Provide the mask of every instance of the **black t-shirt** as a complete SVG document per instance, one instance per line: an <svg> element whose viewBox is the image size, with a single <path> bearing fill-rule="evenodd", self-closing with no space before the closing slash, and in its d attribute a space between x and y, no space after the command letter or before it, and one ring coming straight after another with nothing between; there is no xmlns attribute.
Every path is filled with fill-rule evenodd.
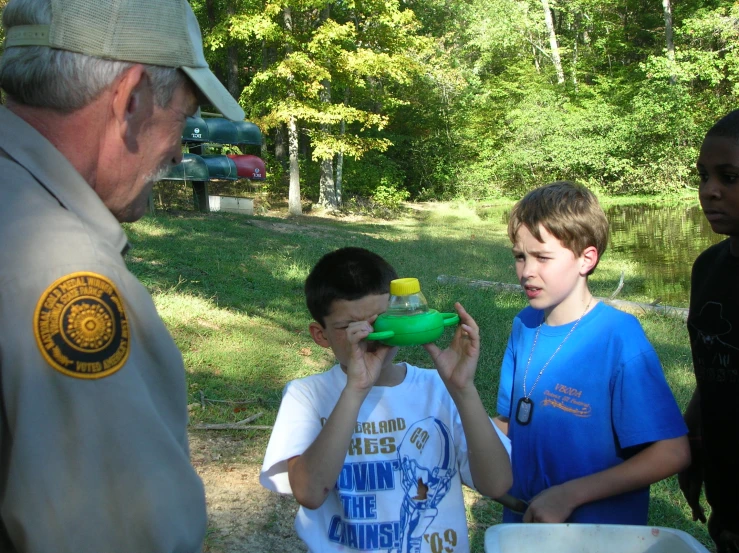
<svg viewBox="0 0 739 553"><path fill-rule="evenodd" d="M706 469L705 480L707 498L714 512L724 521L733 521L734 531L739 530L739 258L731 255L729 239L709 248L698 257L693 266L688 324L695 375L701 398L701 406L704 460Z"/></svg>

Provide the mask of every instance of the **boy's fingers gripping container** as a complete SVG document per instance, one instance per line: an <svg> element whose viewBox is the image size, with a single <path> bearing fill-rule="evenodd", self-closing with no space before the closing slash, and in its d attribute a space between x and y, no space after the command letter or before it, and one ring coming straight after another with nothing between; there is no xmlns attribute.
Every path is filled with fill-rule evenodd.
<svg viewBox="0 0 739 553"><path fill-rule="evenodd" d="M367 340L376 340L390 346L418 345L433 342L441 336L445 327L458 324L459 316L455 313L442 313L429 308L426 300L420 289L420 284L417 278L404 278L391 281L390 286L390 298L388 310L377 318L373 324L374 332L368 335Z"/></svg>

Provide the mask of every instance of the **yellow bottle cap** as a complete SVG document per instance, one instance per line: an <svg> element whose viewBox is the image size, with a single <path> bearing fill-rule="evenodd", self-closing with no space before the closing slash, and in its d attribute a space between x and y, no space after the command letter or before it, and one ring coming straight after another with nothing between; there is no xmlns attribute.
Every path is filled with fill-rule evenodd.
<svg viewBox="0 0 739 553"><path fill-rule="evenodd" d="M390 294L396 296L402 296L419 293L420 291L420 284L418 278L402 278L393 280L390 283Z"/></svg>

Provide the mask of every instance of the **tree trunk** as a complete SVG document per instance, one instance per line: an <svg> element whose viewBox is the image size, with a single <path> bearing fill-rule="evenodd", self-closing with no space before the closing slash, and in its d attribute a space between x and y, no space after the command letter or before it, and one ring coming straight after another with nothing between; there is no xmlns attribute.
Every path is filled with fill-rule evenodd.
<svg viewBox="0 0 739 553"><path fill-rule="evenodd" d="M290 178L288 202L288 213L291 215L301 215L302 211L300 193L300 183L298 157L298 127L295 117L291 115L288 125L289 158L290 162Z"/></svg>
<svg viewBox="0 0 739 553"><path fill-rule="evenodd" d="M578 43L580 28L581 18L581 14L577 12L574 19L575 23L572 58L572 76L573 86L576 93L578 90L577 72L578 54Z"/></svg>
<svg viewBox="0 0 739 553"><path fill-rule="evenodd" d="M288 212L291 215L301 215L302 211L300 193L300 179L298 157L299 152L298 125L294 115L290 115L288 123L288 147L290 164L289 175ZM284 21L285 27L288 33L292 33L293 29L293 24L290 5L285 5L283 11ZM288 57L292 53L292 49L288 43L287 48ZM289 81L293 80L291 76Z"/></svg>
<svg viewBox="0 0 739 553"><path fill-rule="evenodd" d="M299 141L299 153L307 164L311 164L313 160L312 159L312 152L310 140L310 136L306 129L301 129L300 133L304 136L302 136L303 139Z"/></svg>
<svg viewBox="0 0 739 553"><path fill-rule="evenodd" d="M557 75L558 83L563 84L565 80L559 50L558 44L551 11L548 0L541 0L542 6L544 11L545 21L550 40L551 56Z"/></svg>
<svg viewBox="0 0 739 553"><path fill-rule="evenodd" d="M532 55L534 60L535 68L537 73L541 73L541 69L539 59L540 56L539 51L537 48L533 34L529 30L529 41L531 45L532 51Z"/></svg>
<svg viewBox="0 0 739 553"><path fill-rule="evenodd" d="M206 12L209 23L211 27L214 27L216 23L216 16L215 11L214 0L206 0L205 5L206 3Z"/></svg>
<svg viewBox="0 0 739 553"><path fill-rule="evenodd" d="M320 178L319 205L325 209L335 209L338 207L333 173L333 157L321 159L320 166ZM331 103L331 92L330 81L324 80L322 83L322 88L320 92L320 98L322 103L327 106ZM329 124L321 124L321 129L323 133L328 134L330 130Z"/></svg>
<svg viewBox="0 0 739 553"><path fill-rule="evenodd" d="M665 26L665 36L667 57L671 68L670 84L676 84L676 77L674 72L675 54L675 50L673 38L672 11L671 6L671 0L664 0L662 1Z"/></svg>
<svg viewBox="0 0 739 553"><path fill-rule="evenodd" d="M227 48L227 88L231 95L237 100L240 98L241 92L239 84L239 73L238 50L237 46L231 42ZM230 1L227 5L227 12L229 17L232 17L235 13L233 4Z"/></svg>
<svg viewBox="0 0 739 553"><path fill-rule="evenodd" d="M287 151L285 145L286 124L280 124L275 129L274 140L275 146L275 159L282 164L284 168L287 168Z"/></svg>
<svg viewBox="0 0 739 553"><path fill-rule="evenodd" d="M276 160L280 162L284 169L285 166L284 133L284 124L280 124L275 130L275 140L274 151ZM276 49L273 47L267 47L265 39L261 41L261 68L264 72L276 59ZM262 140L262 159L266 158L268 151L266 132ZM278 151L280 155L278 157Z"/></svg>
<svg viewBox="0 0 739 553"><path fill-rule="evenodd" d="M343 162L344 160L343 151L340 151L337 155L335 188L337 205L341 206L343 202L342 192L343 184ZM342 120L340 134L342 138L345 134L345 127L346 125L344 120Z"/></svg>
<svg viewBox="0 0 739 553"><path fill-rule="evenodd" d="M338 208L333 172L333 158L327 158L320 161L320 184L319 205L325 209L334 210Z"/></svg>

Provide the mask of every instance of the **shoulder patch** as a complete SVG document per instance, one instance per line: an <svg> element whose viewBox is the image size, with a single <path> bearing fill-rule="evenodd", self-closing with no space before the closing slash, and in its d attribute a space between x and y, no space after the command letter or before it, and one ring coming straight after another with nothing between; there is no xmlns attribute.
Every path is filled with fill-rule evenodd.
<svg viewBox="0 0 739 553"><path fill-rule="evenodd" d="M103 378L116 372L125 364L130 352L130 334L122 300L115 286L107 277L92 272L77 272L62 277L49 286L40 297L34 314L34 333L41 353L54 369L68 376L85 379Z"/></svg>

